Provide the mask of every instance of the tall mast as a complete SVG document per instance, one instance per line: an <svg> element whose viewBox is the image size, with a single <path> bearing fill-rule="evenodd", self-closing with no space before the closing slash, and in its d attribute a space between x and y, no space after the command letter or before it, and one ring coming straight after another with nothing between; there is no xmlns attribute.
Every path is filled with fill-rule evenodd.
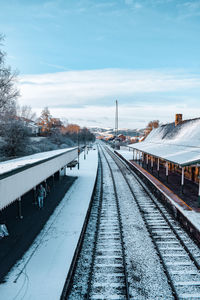
<svg viewBox="0 0 200 300"><path fill-rule="evenodd" d="M116 99L116 105L115 120L115 136L119 135L118 134L118 102Z"/></svg>

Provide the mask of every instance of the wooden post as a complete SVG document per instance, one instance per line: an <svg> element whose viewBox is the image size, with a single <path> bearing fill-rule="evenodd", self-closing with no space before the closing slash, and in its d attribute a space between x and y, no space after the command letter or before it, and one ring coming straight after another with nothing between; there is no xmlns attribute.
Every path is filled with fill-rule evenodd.
<svg viewBox="0 0 200 300"><path fill-rule="evenodd" d="M198 178L199 180L199 184L198 197L198 207L200 207L200 166L199 169L199 174Z"/></svg>
<svg viewBox="0 0 200 300"><path fill-rule="evenodd" d="M153 155L151 158L151 170L153 174Z"/></svg>
<svg viewBox="0 0 200 300"><path fill-rule="evenodd" d="M148 168L148 154L146 154L146 158L147 170Z"/></svg>
<svg viewBox="0 0 200 300"><path fill-rule="evenodd" d="M159 157L157 163L157 169L158 177L159 179L159 174L160 164Z"/></svg>
<svg viewBox="0 0 200 300"><path fill-rule="evenodd" d="M181 180L181 194L183 194L184 180L184 167L182 167L182 171Z"/></svg>
<svg viewBox="0 0 200 300"><path fill-rule="evenodd" d="M166 180L168 184L168 162L166 162Z"/></svg>

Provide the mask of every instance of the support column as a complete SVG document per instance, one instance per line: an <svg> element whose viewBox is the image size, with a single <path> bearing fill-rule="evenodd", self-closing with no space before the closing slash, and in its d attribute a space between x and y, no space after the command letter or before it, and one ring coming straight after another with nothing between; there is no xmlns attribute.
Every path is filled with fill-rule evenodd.
<svg viewBox="0 0 200 300"><path fill-rule="evenodd" d="M53 188L55 185L55 181L54 174L52 175L53 181Z"/></svg>
<svg viewBox="0 0 200 300"><path fill-rule="evenodd" d="M182 167L182 171L181 180L181 194L183 194L184 180L184 167Z"/></svg>
<svg viewBox="0 0 200 300"><path fill-rule="evenodd" d="M86 158L86 147L84 147L84 161Z"/></svg>
<svg viewBox="0 0 200 300"><path fill-rule="evenodd" d="M21 197L19 197L18 200L18 217L19 219L23 219L22 212L21 201Z"/></svg>
<svg viewBox="0 0 200 300"><path fill-rule="evenodd" d="M144 153L142 151L142 165L143 167L144 159Z"/></svg>
<svg viewBox="0 0 200 300"><path fill-rule="evenodd" d="M37 191L35 186L33 189L33 204L36 205L37 203Z"/></svg>
<svg viewBox="0 0 200 300"><path fill-rule="evenodd" d="M200 166L199 169L199 174L198 178L199 180L199 184L198 197L198 207L200 207Z"/></svg>
<svg viewBox="0 0 200 300"><path fill-rule="evenodd" d="M166 180L168 184L168 162L166 162Z"/></svg>
<svg viewBox="0 0 200 300"><path fill-rule="evenodd" d="M139 165L141 165L141 153L142 152L138 151L139 157Z"/></svg>
<svg viewBox="0 0 200 300"><path fill-rule="evenodd" d="M133 150L133 162L134 160L134 148Z"/></svg>
<svg viewBox="0 0 200 300"><path fill-rule="evenodd" d="M160 165L160 161L158 157L157 165L157 169L158 179L159 177L159 173Z"/></svg>
<svg viewBox="0 0 200 300"><path fill-rule="evenodd" d="M153 174L153 157L151 157L151 171Z"/></svg>
<svg viewBox="0 0 200 300"><path fill-rule="evenodd" d="M146 160L147 170L148 168L148 154L146 154Z"/></svg>

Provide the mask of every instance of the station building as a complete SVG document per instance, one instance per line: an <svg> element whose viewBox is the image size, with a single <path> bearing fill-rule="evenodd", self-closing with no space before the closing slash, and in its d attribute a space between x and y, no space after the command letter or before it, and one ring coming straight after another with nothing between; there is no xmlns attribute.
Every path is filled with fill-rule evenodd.
<svg viewBox="0 0 200 300"><path fill-rule="evenodd" d="M164 167L167 181L168 181L169 172L180 174L180 188L183 193L184 181L185 178L199 185L198 191L199 201L200 199L200 176L199 178L200 170L200 118L185 120L182 119L182 114L176 114L174 122L166 124L152 130L143 142L133 144L128 146L133 152L133 160L137 160L148 168L149 172L153 172L159 177L160 169Z"/></svg>

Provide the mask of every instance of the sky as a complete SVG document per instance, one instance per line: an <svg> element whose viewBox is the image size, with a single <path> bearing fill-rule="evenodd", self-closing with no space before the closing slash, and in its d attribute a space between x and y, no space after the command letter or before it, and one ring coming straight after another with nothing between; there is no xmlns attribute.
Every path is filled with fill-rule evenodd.
<svg viewBox="0 0 200 300"><path fill-rule="evenodd" d="M164 123L173 121L175 113L183 113L183 118L200 117L200 0L54 0L50 1L40 0L0 0L0 32L5 35L3 50L7 52L7 62L12 68L19 70L18 83L21 96L18 101L20 105L30 105L39 116L43 107L48 106L53 116L67 119L71 123L77 123L83 126L114 127L115 107L115 99L119 101L119 128L144 128L149 121L157 119Z"/></svg>

